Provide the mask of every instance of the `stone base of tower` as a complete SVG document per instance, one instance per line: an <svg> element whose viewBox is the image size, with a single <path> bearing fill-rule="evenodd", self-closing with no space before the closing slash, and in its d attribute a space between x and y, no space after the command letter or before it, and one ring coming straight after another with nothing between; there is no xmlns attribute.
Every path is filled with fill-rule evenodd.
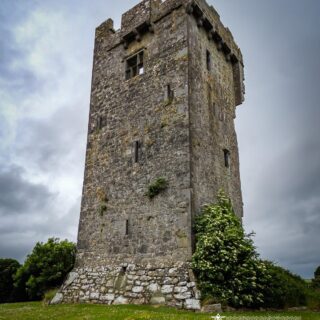
<svg viewBox="0 0 320 320"><path fill-rule="evenodd" d="M122 264L118 266L106 266L94 268L76 268L69 274L68 278L52 301L51 304L62 303L90 303L114 305L119 304L147 304L164 305L193 310L200 310L200 293L196 287L195 279L189 263L177 263L169 267L146 265L146 266L131 264Z"/></svg>

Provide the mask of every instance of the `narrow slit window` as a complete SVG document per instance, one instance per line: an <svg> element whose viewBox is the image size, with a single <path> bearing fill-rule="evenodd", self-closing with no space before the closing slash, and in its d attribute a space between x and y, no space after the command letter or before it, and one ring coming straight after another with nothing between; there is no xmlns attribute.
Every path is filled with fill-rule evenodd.
<svg viewBox="0 0 320 320"><path fill-rule="evenodd" d="M129 235L129 220L126 220L125 229L125 235Z"/></svg>
<svg viewBox="0 0 320 320"><path fill-rule="evenodd" d="M105 124L104 118L101 116L99 116L97 120L97 129L99 130L103 128Z"/></svg>
<svg viewBox="0 0 320 320"><path fill-rule="evenodd" d="M166 91L167 98L170 102L171 101L174 99L174 91L172 89L170 84L168 84L167 87L167 93Z"/></svg>
<svg viewBox="0 0 320 320"><path fill-rule="evenodd" d="M101 119L102 121L101 117L98 117L97 122L97 128L100 129L101 129Z"/></svg>
<svg viewBox="0 0 320 320"><path fill-rule="evenodd" d="M142 75L144 72L144 52L142 51L137 54L127 59L126 64L126 80L130 79L137 76L138 75Z"/></svg>
<svg viewBox="0 0 320 320"><path fill-rule="evenodd" d="M139 155L140 143L139 141L135 141L134 144L134 162L137 163L139 162Z"/></svg>
<svg viewBox="0 0 320 320"><path fill-rule="evenodd" d="M211 69L211 55L209 50L206 50L206 60L207 70L210 71Z"/></svg>
<svg viewBox="0 0 320 320"><path fill-rule="evenodd" d="M224 159L225 167L228 168L230 167L230 151L226 149L222 150L224 151Z"/></svg>

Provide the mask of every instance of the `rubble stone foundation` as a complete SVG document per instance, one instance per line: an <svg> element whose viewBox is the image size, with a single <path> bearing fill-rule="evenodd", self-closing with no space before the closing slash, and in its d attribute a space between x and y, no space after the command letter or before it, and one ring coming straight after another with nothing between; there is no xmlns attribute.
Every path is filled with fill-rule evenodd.
<svg viewBox="0 0 320 320"><path fill-rule="evenodd" d="M123 264L117 267L110 266L95 268L79 268L72 271L54 299L51 303L76 303L80 302L85 303L110 304L146 304L165 305L192 310L196 310L200 309L200 292L197 290L194 275L188 263L178 263L170 268L166 267L157 267L149 265L142 266L131 264Z"/></svg>

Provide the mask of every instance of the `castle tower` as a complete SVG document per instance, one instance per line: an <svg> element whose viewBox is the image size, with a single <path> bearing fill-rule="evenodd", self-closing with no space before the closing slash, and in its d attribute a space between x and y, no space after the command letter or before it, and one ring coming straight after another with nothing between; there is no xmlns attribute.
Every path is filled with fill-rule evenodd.
<svg viewBox="0 0 320 320"><path fill-rule="evenodd" d="M86 162L78 240L78 250L75 268L56 297L56 301L73 302L91 302L112 304L131 303L160 303L192 309L199 308L199 296L189 262L194 248L192 229L194 218L205 204L214 201L219 189L224 189L231 198L237 215L242 218L242 206L237 139L234 124L236 106L242 104L244 91L242 55L229 30L223 26L217 12L203 0L144 0L123 15L121 29L116 32L113 28L113 20L109 19L96 29ZM148 187L160 179L167 187L153 197L147 196Z"/></svg>

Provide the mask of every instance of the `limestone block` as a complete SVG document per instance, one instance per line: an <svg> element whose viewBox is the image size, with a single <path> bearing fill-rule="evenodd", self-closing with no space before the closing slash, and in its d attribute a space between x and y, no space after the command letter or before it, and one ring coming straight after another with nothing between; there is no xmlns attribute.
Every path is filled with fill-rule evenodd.
<svg viewBox="0 0 320 320"><path fill-rule="evenodd" d="M185 304L185 308L189 310L200 310L201 308L200 301L197 299L186 299Z"/></svg>
<svg viewBox="0 0 320 320"><path fill-rule="evenodd" d="M136 286L132 288L132 292L136 293L140 293L145 289L141 286Z"/></svg>
<svg viewBox="0 0 320 320"><path fill-rule="evenodd" d="M113 294L107 294L103 296L102 295L100 299L104 301L113 301L115 299L115 295Z"/></svg>
<svg viewBox="0 0 320 320"><path fill-rule="evenodd" d="M158 293L160 292L156 293L152 296L150 300L150 304L157 305L161 305L166 304L166 300L164 296L160 293Z"/></svg>
<svg viewBox="0 0 320 320"><path fill-rule="evenodd" d="M172 282L172 278L170 277L165 277L163 281L163 284L168 285L166 284L171 284Z"/></svg>
<svg viewBox="0 0 320 320"><path fill-rule="evenodd" d="M163 285L161 289L161 292L165 294L168 293L172 293L173 291L173 287L175 286L171 285Z"/></svg>
<svg viewBox="0 0 320 320"><path fill-rule="evenodd" d="M179 300L182 300L187 299L191 297L191 293L189 292L184 292L174 295L175 298Z"/></svg>
<svg viewBox="0 0 320 320"><path fill-rule="evenodd" d="M188 288L185 286L178 286L174 288L174 292L177 293L183 293L188 291Z"/></svg>
<svg viewBox="0 0 320 320"><path fill-rule="evenodd" d="M187 284L188 288L192 288L196 286L195 282L190 282Z"/></svg>
<svg viewBox="0 0 320 320"><path fill-rule="evenodd" d="M67 279L64 284L64 288L65 288L72 284L74 280L78 277L78 273L76 272L70 272Z"/></svg>
<svg viewBox="0 0 320 320"><path fill-rule="evenodd" d="M133 302L131 303L138 305L143 305L145 303L145 299L143 298L138 299L133 300Z"/></svg>
<svg viewBox="0 0 320 320"><path fill-rule="evenodd" d="M124 304L128 304L128 299L122 296L118 296L114 301L114 303L112 304L119 305Z"/></svg>
<svg viewBox="0 0 320 320"><path fill-rule="evenodd" d="M208 313L215 313L213 312L221 313L223 311L222 308L221 304L209 304L211 305L206 305L201 308L201 312Z"/></svg>
<svg viewBox="0 0 320 320"><path fill-rule="evenodd" d="M150 284L147 288L148 291L152 292L152 293L160 291L159 290L159 285L157 283L154 283Z"/></svg>
<svg viewBox="0 0 320 320"><path fill-rule="evenodd" d="M100 294L96 292L92 292L91 294L90 292L90 299L93 300L99 300Z"/></svg>
<svg viewBox="0 0 320 320"><path fill-rule="evenodd" d="M168 272L170 276L176 276L177 274L177 268L173 268L169 269L169 272Z"/></svg>
<svg viewBox="0 0 320 320"><path fill-rule="evenodd" d="M64 298L63 294L58 292L51 301L50 304L60 304L63 300L63 296Z"/></svg>

